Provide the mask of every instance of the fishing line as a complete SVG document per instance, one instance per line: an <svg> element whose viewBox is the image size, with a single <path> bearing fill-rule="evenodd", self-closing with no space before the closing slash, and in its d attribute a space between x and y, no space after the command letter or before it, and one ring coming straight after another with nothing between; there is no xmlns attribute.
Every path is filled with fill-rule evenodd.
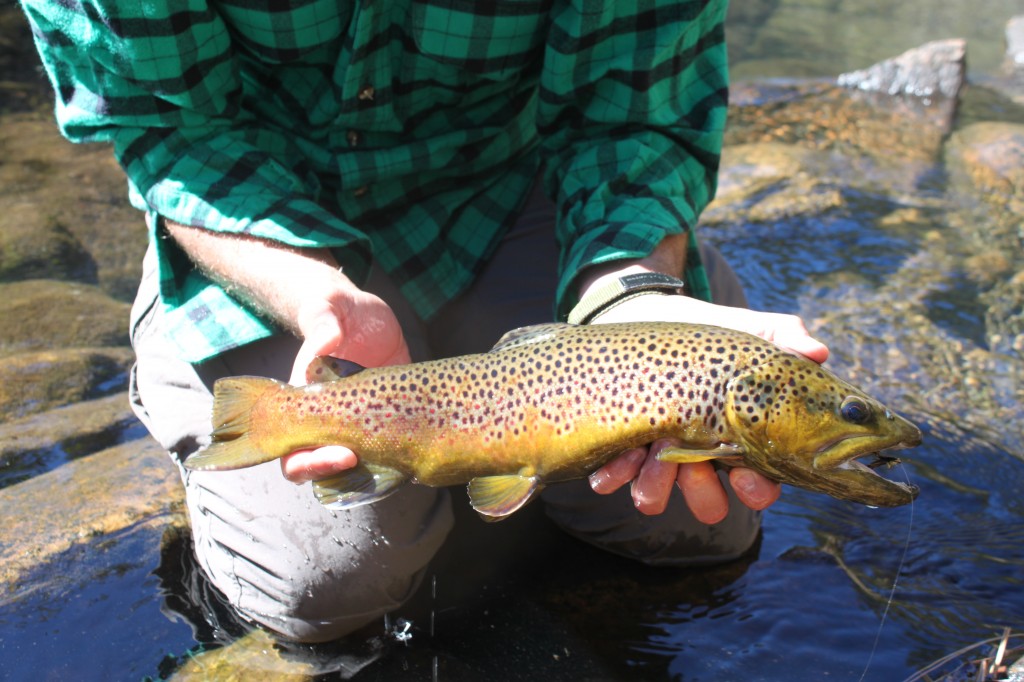
<svg viewBox="0 0 1024 682"><path fill-rule="evenodd" d="M907 534L902 553L886 605L883 611L874 642L864 670L858 682L864 682L878 647L889 610L893 602L898 585L899 576L905 564L911 541L914 517L914 502L912 498L910 504ZM900 463L900 468L908 485L912 485L904 464Z"/></svg>

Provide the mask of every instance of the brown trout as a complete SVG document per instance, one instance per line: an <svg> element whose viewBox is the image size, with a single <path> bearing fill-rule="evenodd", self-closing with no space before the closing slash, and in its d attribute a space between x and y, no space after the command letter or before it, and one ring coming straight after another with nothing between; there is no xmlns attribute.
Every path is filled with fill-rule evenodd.
<svg viewBox="0 0 1024 682"><path fill-rule="evenodd" d="M468 483L470 502L481 515L492 520L503 518L529 502L547 483L585 477L623 451L668 436L682 443L661 452L660 460L682 463L712 460L731 466L743 464L777 481L872 506L899 506L916 498L918 488L885 479L872 469L894 458L878 453L920 444L919 428L817 364L752 335L712 326L671 323L626 323L585 326L547 324L510 331L487 353L406 365L367 369L335 358L319 358L308 371L309 386L296 387L262 377L228 377L215 383L212 444L188 458L184 466L194 470L226 470L263 463L300 449L340 443L359 455L357 467L313 483L322 504L341 509L380 500L408 481L436 487ZM866 465L857 460L868 455L876 459Z"/></svg>

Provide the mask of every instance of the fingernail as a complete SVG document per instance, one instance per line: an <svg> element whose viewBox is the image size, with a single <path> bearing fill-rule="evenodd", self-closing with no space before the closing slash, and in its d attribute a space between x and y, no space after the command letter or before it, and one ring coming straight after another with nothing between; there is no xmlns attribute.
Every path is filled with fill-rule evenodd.
<svg viewBox="0 0 1024 682"><path fill-rule="evenodd" d="M756 478L751 472L743 471L735 474L732 478L732 482L734 487L741 492L751 496L758 492L758 483Z"/></svg>

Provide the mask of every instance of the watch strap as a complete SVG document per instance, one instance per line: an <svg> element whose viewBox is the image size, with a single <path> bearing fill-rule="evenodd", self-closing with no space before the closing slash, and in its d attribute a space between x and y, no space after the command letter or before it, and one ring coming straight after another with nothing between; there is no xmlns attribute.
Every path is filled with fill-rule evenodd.
<svg viewBox="0 0 1024 682"><path fill-rule="evenodd" d="M567 321L571 324L587 324L596 316L614 305L642 293L657 292L668 294L681 294L685 284L682 280L662 273L650 272L629 274L613 279L585 296L570 312Z"/></svg>

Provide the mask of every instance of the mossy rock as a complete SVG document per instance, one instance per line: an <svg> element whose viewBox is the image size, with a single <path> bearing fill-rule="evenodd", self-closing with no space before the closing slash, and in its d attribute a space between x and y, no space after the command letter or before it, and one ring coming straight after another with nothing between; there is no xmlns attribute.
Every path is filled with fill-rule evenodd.
<svg viewBox="0 0 1024 682"><path fill-rule="evenodd" d="M0 285L0 319L5 320L0 332L0 356L22 351L56 348L128 346L128 320L130 304L113 299L97 287L85 284L42 280L28 280Z"/></svg>
<svg viewBox="0 0 1024 682"><path fill-rule="evenodd" d="M954 186L973 193L980 199L992 205L1007 209L1018 217L1024 217L1024 124L1001 122L981 122L969 126L957 132L951 137L946 150L946 161Z"/></svg>
<svg viewBox="0 0 1024 682"><path fill-rule="evenodd" d="M127 388L128 374L134 359L132 349L124 347L109 348L83 348L31 351L0 358L0 413L7 419L15 419L46 410L123 391Z"/></svg>

